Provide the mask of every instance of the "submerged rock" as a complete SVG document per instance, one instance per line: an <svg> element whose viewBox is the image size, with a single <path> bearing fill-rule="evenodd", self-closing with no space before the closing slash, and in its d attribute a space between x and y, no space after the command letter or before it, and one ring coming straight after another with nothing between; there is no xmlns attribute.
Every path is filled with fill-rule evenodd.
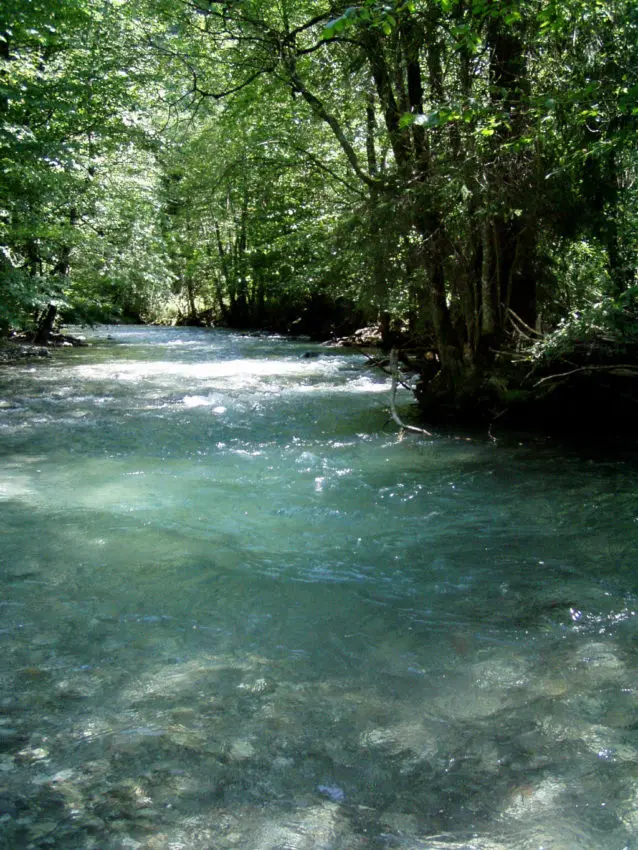
<svg viewBox="0 0 638 850"><path fill-rule="evenodd" d="M243 739L238 739L231 744L229 754L232 760L238 761L242 761L253 757L256 751L254 746L249 740Z"/></svg>

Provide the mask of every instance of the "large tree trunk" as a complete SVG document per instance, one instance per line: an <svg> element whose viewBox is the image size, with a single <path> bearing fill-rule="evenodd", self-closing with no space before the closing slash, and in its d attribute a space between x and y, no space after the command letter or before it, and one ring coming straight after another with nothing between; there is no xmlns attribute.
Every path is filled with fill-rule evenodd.
<svg viewBox="0 0 638 850"><path fill-rule="evenodd" d="M43 316L40 321L34 338L34 342L40 345L44 345L48 344L54 325L57 314L57 306L53 304L49 304Z"/></svg>
<svg viewBox="0 0 638 850"><path fill-rule="evenodd" d="M524 134L526 127L525 107L530 89L523 36L519 24L506 24L503 10L495 0L490 0L494 13L488 20L486 36L490 59L489 72L491 103L500 122L493 138L497 148L496 162L488 176L488 201L495 199L517 213L504 216L501 212L493 215L489 224L493 240L483 238L484 264L482 277L483 313L482 330L498 344L505 331L508 309L512 309L531 327L535 327L537 310L534 265L536 227L532 206L534 192L530 177L530 163L525 153L506 153L505 145L513 143Z"/></svg>

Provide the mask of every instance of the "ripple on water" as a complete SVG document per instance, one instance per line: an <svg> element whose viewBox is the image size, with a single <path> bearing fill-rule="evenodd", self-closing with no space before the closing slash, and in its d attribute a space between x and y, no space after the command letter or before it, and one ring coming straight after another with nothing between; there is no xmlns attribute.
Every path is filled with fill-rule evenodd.
<svg viewBox="0 0 638 850"><path fill-rule="evenodd" d="M4 455L0 461L0 564L3 666L0 705L0 844L71 849L306 850L355 850L394 846L411 850L599 850L631 846L637 832L635 594L628 565L635 542L635 474L624 465L587 465L556 450L443 439L399 439L387 415L387 380L363 373L359 355L303 358L303 346L211 331L114 328L109 348L84 349L34 372L13 373L14 403L0 403Z"/></svg>

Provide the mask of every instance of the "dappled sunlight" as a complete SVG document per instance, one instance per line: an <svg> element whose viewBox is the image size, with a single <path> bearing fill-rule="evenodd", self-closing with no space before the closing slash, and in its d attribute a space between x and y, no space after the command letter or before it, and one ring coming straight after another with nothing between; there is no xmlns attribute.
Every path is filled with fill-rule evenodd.
<svg viewBox="0 0 638 850"><path fill-rule="evenodd" d="M0 502L15 499L26 501L35 498L35 494L32 480L30 477L13 472L10 478L4 478L4 480L0 480Z"/></svg>

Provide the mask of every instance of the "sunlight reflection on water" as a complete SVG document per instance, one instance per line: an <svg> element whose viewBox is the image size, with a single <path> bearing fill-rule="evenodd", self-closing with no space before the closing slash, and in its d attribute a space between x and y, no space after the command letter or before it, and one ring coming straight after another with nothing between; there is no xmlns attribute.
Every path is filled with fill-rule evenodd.
<svg viewBox="0 0 638 850"><path fill-rule="evenodd" d="M397 847L407 850L622 850L638 841L637 636L635 470L617 460L596 464L542 445L504 447L443 437L398 439L387 413L388 380L370 373L358 354L303 355L309 345L188 329L110 328L108 345L66 353L33 371L0 369L5 404L0 405L0 543L2 558L3 697L0 702L0 846L92 850L218 850L364 850Z"/></svg>

